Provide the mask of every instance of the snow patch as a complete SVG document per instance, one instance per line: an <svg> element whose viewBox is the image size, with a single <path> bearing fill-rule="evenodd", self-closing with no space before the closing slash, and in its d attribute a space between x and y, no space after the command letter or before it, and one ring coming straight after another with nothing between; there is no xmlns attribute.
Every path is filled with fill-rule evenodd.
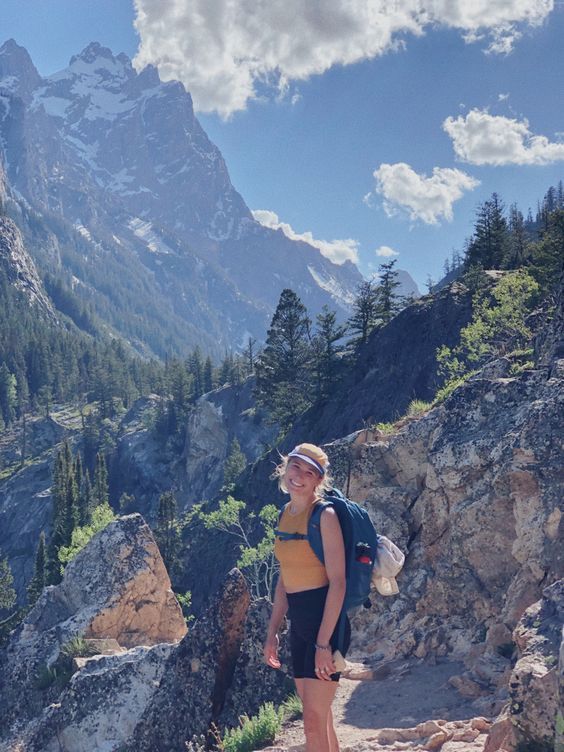
<svg viewBox="0 0 564 752"><path fill-rule="evenodd" d="M316 284L331 295L336 302L348 309L354 303L354 294L344 288L335 278L330 275L321 273L312 266L308 265L308 270Z"/></svg>
<svg viewBox="0 0 564 752"><path fill-rule="evenodd" d="M154 232L152 223L136 217L129 221L128 226L134 233L139 238L145 243L149 251L158 254L174 254L174 251Z"/></svg>
<svg viewBox="0 0 564 752"><path fill-rule="evenodd" d="M37 109L42 106L47 114L52 117L66 118L68 109L73 105L72 101L66 98L53 96L46 96L46 89L44 88L38 91L34 94L31 106L32 110Z"/></svg>
<svg viewBox="0 0 564 752"><path fill-rule="evenodd" d="M14 92L18 89L19 79L15 76L6 76L0 80L0 90L4 90L6 92Z"/></svg>

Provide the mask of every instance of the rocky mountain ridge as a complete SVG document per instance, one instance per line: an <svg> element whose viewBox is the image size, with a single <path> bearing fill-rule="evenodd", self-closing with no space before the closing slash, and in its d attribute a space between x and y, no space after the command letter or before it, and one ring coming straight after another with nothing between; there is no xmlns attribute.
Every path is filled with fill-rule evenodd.
<svg viewBox="0 0 564 752"><path fill-rule="evenodd" d="M194 114L190 95L179 82L161 82L154 67L136 73L129 59L93 42L71 60L67 68L44 79L38 74L26 50L10 40L0 47L0 150L14 202L24 201L49 225L72 266L74 292L97 304L100 285L88 263L107 268L106 283L113 304L119 308L129 273L139 278L148 319L155 304L170 308L176 322L186 321L188 346L199 344L219 356L227 348L242 348L248 335L262 339L282 288L291 287L307 302L313 315L326 303L346 317L361 275L352 263L334 264L313 247L259 224L230 182L227 167L217 147L210 142ZM30 234L31 250L42 271L53 269L52 261ZM128 337L115 315L113 324L122 335Z"/></svg>
<svg viewBox="0 0 564 752"><path fill-rule="evenodd" d="M400 579L400 595L392 599L374 598L372 610L358 612L353 621L353 660L364 660L364 678L376 678L399 661L416 661L411 668L448 664L448 687L471 705L473 721L434 719L410 729L373 727L368 714L363 717L367 743L357 729L351 750L384 749L392 742L413 749L469 750L512 751L527 743L546 749L555 742L559 662L563 608L562 511L560 505L562 451L558 430L564 391L564 361L550 356L548 364L509 376L504 359L491 364L422 418L405 421L392 436L365 429L326 446L337 482L352 498L363 500L377 528L396 540L408 555ZM120 605L151 601L167 604L167 578L153 574L160 560L141 517L134 515L113 523L95 538L68 569L61 585L47 589L2 656L1 679L25 693L42 661L55 665L63 642L87 624L87 637L115 637L130 648L124 653L81 661L67 688L35 691L25 722L15 723L18 695L2 711L12 727L4 749L87 751L113 749L176 751L193 734L205 733L210 721L232 723L242 711L255 712L262 700L284 696L284 674L270 671L260 664L260 646L268 612L259 604L250 608L245 583L237 571L230 572L195 626L181 641L147 648L149 637L137 629L134 641L122 639L132 623ZM139 581L156 583L158 597L133 596L129 583ZM563 335L544 338L539 362ZM25 667L24 658L35 661L23 680L14 679ZM104 576L92 579L91 572L103 563ZM108 587L107 565L113 573Z"/></svg>

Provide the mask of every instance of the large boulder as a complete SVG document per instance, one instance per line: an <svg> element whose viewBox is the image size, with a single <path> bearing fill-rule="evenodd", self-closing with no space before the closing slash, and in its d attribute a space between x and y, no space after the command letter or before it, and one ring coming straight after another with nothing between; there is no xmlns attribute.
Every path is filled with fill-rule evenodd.
<svg viewBox="0 0 564 752"><path fill-rule="evenodd" d="M186 625L179 605L170 587L170 580L158 549L150 530L139 515L131 515L117 520L96 535L66 568L61 584L46 588L24 621L14 632L2 660L0 678L3 702L0 708L0 718L3 728L8 728L12 721L29 719L40 712L45 703L54 699L52 691L47 693L38 688L37 681L41 673L54 666L60 657L63 646L78 636L89 638L113 638L123 647L148 646L180 640L186 634Z"/></svg>
<svg viewBox="0 0 564 752"><path fill-rule="evenodd" d="M209 610L195 623L194 627L182 641L169 661L162 681L149 710L137 728L127 749L133 752L163 752L183 748L184 742L191 739L194 735L207 733L211 722L218 717L222 709L227 689L232 679L244 634L245 622L251 595L239 570L234 569L228 575L221 590L212 601Z"/></svg>
<svg viewBox="0 0 564 752"><path fill-rule="evenodd" d="M509 708L515 732L516 743L522 747L552 750L555 744L557 713L562 713L562 697L559 701L559 658L562 641L562 626L564 622L564 580L560 580L544 590L543 598L528 608L514 631L514 638L519 651L519 657L510 679L510 701Z"/></svg>
<svg viewBox="0 0 564 752"><path fill-rule="evenodd" d="M137 724L146 712L163 676L167 659L174 650L175 645L163 643L150 647L136 647L117 655L99 655L85 660L85 665L72 677L68 686L55 703L50 704L38 720L25 729L21 737L14 740L14 747L19 742L27 752L107 752L120 749L130 736Z"/></svg>
<svg viewBox="0 0 564 752"><path fill-rule="evenodd" d="M170 752L184 748L184 744L195 736L206 735L213 724L219 728L238 725L238 718L245 713L253 714L267 700L281 701L288 692L290 684L287 673L288 653L286 641L282 641L281 655L286 667L283 671L275 671L266 667L262 660L262 650L269 610L266 600L250 604L249 590L239 570L232 569L205 612L178 646L169 659L162 679L148 711L140 722L127 747L128 752Z"/></svg>
<svg viewBox="0 0 564 752"><path fill-rule="evenodd" d="M295 689L290 670L291 663L288 634L284 629L280 634L279 656L282 666L278 671L265 665L263 657L263 648L272 606L265 598L251 602L247 617L244 636L232 680L226 694L224 705L219 717L219 726L224 727L237 727L242 714L254 715L258 713L260 707L267 701L279 704Z"/></svg>

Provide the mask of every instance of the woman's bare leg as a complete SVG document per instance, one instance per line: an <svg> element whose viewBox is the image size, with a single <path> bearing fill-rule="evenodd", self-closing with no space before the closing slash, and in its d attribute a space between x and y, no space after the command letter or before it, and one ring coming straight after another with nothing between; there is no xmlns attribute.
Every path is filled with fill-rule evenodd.
<svg viewBox="0 0 564 752"><path fill-rule="evenodd" d="M327 731L329 742L329 746L330 752L339 752L339 742L335 731L332 710L330 706L329 710Z"/></svg>
<svg viewBox="0 0 564 752"><path fill-rule="evenodd" d="M307 678L300 680L296 680L301 682L301 695L303 706L304 728L306 739L306 752L334 752L335 748L331 745L335 743L334 731L330 736L329 725L333 726L332 722L331 705L337 689L337 683L333 682Z"/></svg>

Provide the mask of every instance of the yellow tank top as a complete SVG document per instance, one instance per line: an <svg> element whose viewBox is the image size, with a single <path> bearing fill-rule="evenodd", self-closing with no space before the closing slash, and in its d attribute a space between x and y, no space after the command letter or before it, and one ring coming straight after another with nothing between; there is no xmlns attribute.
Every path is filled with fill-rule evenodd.
<svg viewBox="0 0 564 752"><path fill-rule="evenodd" d="M307 540L294 540L282 541L275 539L274 552L280 566L281 576L286 592L296 592L323 587L329 583L325 567L315 554ZM289 504L287 504L279 522L278 527L282 532L307 534L307 526L314 504L298 515L289 515Z"/></svg>

